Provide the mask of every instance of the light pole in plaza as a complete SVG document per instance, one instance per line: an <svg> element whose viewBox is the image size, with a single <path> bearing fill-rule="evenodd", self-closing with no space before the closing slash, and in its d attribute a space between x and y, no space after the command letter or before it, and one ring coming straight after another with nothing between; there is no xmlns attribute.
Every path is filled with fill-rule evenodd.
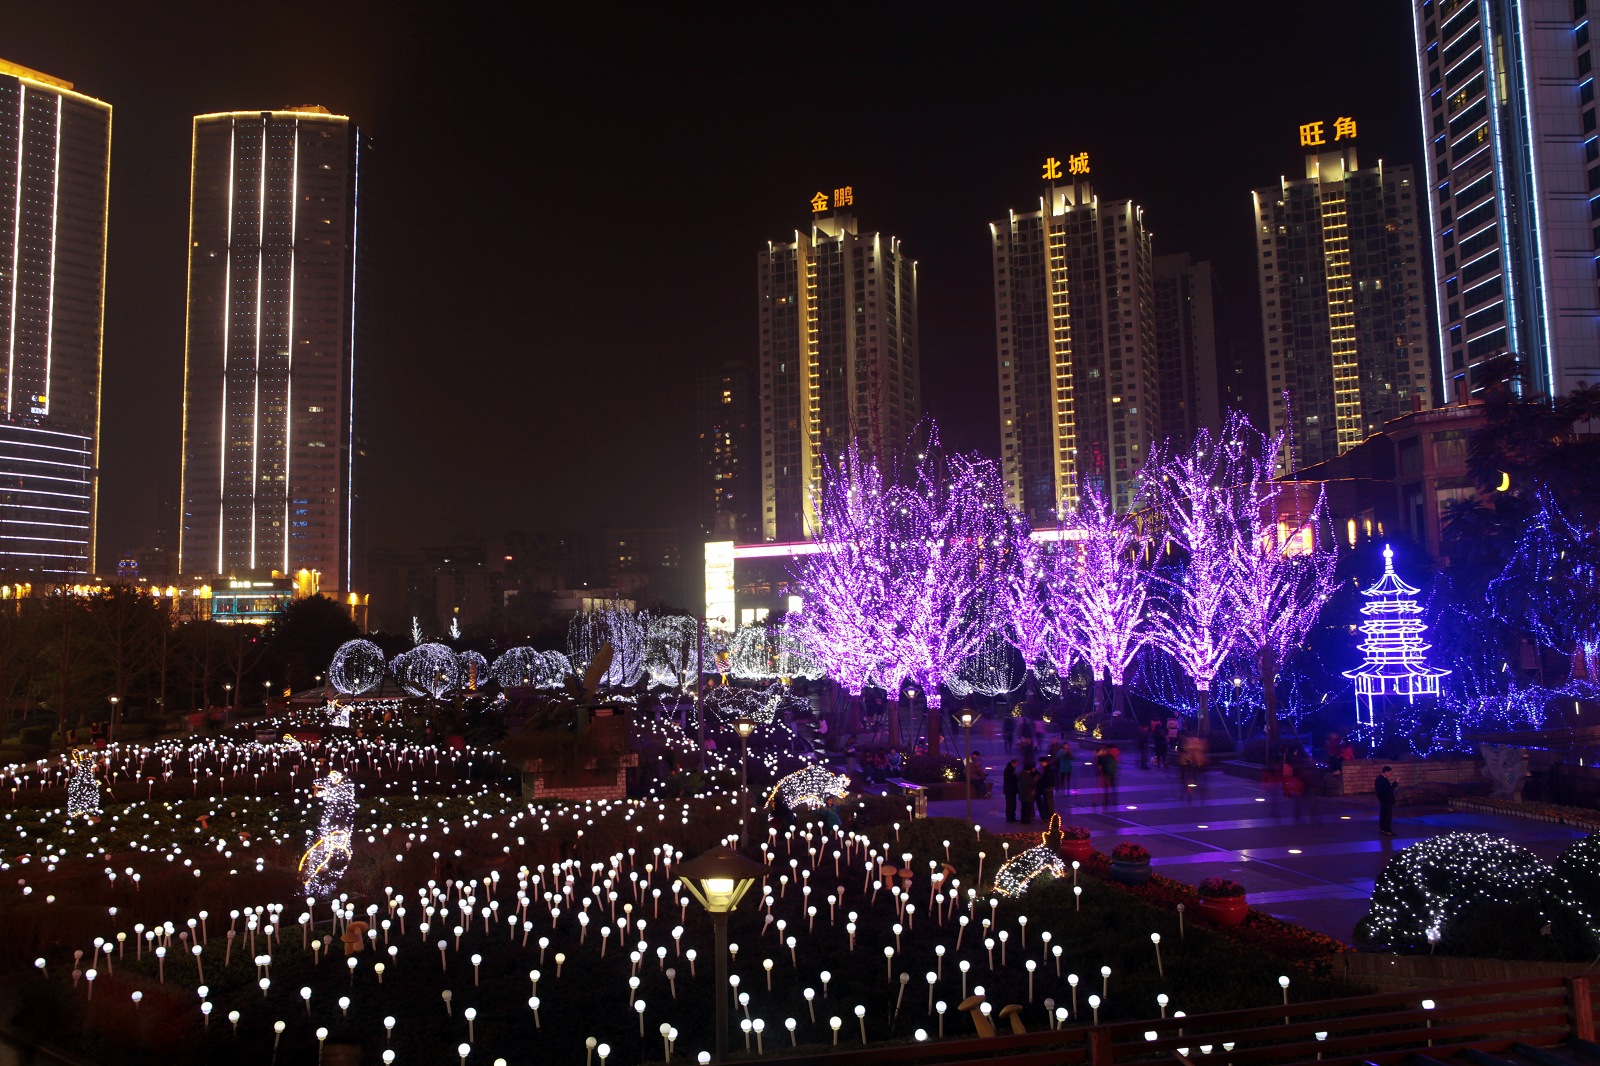
<svg viewBox="0 0 1600 1066"><path fill-rule="evenodd" d="M680 863L677 868L678 879L688 891L712 916L715 930L716 1010L715 1062L725 1061L727 1053L728 1007L729 992L728 975L728 918L740 900L763 872L762 866L720 845L693 859Z"/></svg>
<svg viewBox="0 0 1600 1066"><path fill-rule="evenodd" d="M967 778L966 797L966 818L970 825L973 821L971 800L972 784L972 777L970 771L970 762L971 750L970 731L974 716L970 710L964 710L959 719L964 731L964 738L966 753L966 762L963 771Z"/></svg>
<svg viewBox="0 0 1600 1066"><path fill-rule="evenodd" d="M753 733L756 723L747 716L742 716L735 721L735 729L741 742L740 808L741 812L740 835L740 848L746 846L747 840L748 799L747 778L747 765L748 739Z"/></svg>

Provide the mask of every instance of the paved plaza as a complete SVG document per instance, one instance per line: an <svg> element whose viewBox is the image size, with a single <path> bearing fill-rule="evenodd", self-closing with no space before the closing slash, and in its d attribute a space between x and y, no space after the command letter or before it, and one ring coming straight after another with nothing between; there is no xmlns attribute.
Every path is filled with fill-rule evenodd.
<svg viewBox="0 0 1600 1066"><path fill-rule="evenodd" d="M1299 818L1279 790L1264 791L1259 782L1212 767L1189 797L1182 794L1177 768L1140 770L1136 753L1124 749L1116 805L1104 806L1090 752L1076 751L1074 795L1060 794L1055 808L1065 822L1090 829L1096 850L1108 853L1117 842L1135 839L1150 850L1154 871L1192 885L1209 876L1226 876L1246 885L1251 905L1290 922L1349 941L1357 921L1365 915L1375 879L1393 853L1413 843L1449 831L1487 832L1512 839L1549 861L1584 832L1550 823L1455 810L1440 805L1397 807L1392 838L1378 835L1376 802L1373 797L1309 798ZM999 741L973 739L974 750L981 753L995 787L992 798L972 801L973 820L995 832L1020 831L1023 825L1006 825L1000 783L1006 759ZM965 818L964 800L930 802L930 815Z"/></svg>

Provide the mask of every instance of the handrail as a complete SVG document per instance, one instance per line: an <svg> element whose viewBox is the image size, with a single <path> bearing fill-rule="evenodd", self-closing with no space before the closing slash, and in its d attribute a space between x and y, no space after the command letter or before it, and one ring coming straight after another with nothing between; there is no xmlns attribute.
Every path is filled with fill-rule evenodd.
<svg viewBox="0 0 1600 1066"><path fill-rule="evenodd" d="M863 1066L899 1062L947 1066L1050 1066L1072 1063L1106 1066L1123 1062L1225 1061L1232 1066L1320 1061L1323 1066L1390 1065L1420 1051L1443 1058L1467 1049L1502 1051L1515 1042L1547 1046L1571 1038L1593 1041L1596 1030L1590 977L1552 977L1294 1003L1187 1016L1150 1019L983 1038L970 1036L892 1047L862 1047L783 1058L787 1066ZM1436 1002L1434 1009L1420 1009L1422 998Z"/></svg>

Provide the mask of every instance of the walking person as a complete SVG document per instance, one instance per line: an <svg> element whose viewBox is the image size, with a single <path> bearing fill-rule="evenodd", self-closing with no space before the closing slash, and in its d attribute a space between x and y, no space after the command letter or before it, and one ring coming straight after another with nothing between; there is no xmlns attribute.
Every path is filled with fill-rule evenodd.
<svg viewBox="0 0 1600 1066"><path fill-rule="evenodd" d="M1008 708L1001 716L1001 729L1005 754L1009 756L1012 752L1015 732L1015 721Z"/></svg>
<svg viewBox="0 0 1600 1066"><path fill-rule="evenodd" d="M1013 757L1006 765L1003 774L1003 789L1005 804L1005 819L1008 824L1016 822L1019 783L1018 778L1019 761Z"/></svg>
<svg viewBox="0 0 1600 1066"><path fill-rule="evenodd" d="M1379 831L1381 835L1393 836L1392 823L1396 794L1396 785L1388 775L1392 772L1392 766L1384 765L1375 780L1374 789L1379 805Z"/></svg>
<svg viewBox="0 0 1600 1066"><path fill-rule="evenodd" d="M1054 758L1048 757L1041 762L1038 776L1037 807L1040 820L1047 823L1054 812L1054 794L1056 787L1057 762Z"/></svg>
<svg viewBox="0 0 1600 1066"><path fill-rule="evenodd" d="M1164 722L1158 721L1152 725L1155 759L1157 767L1163 771L1168 770L1169 742Z"/></svg>
<svg viewBox="0 0 1600 1066"><path fill-rule="evenodd" d="M1102 807L1115 806L1117 799L1117 778L1118 768L1117 749L1105 746L1097 757L1096 764L1100 774L1102 789Z"/></svg>
<svg viewBox="0 0 1600 1066"><path fill-rule="evenodd" d="M1066 793L1070 799L1072 792L1072 756L1070 745L1062 744L1056 754L1057 770L1057 785L1058 791Z"/></svg>
<svg viewBox="0 0 1600 1066"><path fill-rule="evenodd" d="M1033 764L1029 762L1017 777L1018 794L1021 816L1021 825L1031 825L1038 793L1038 773Z"/></svg>

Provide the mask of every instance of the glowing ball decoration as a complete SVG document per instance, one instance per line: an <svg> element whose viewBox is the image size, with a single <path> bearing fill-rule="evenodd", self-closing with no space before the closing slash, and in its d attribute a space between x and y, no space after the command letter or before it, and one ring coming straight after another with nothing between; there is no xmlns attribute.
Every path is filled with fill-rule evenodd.
<svg viewBox="0 0 1600 1066"><path fill-rule="evenodd" d="M489 664L485 657L476 651L466 651L457 655L459 685L464 691L473 692L486 687L491 676Z"/></svg>
<svg viewBox="0 0 1600 1066"><path fill-rule="evenodd" d="M333 657L328 670L329 683L342 695L359 695L377 688L382 682L385 674L386 660L383 652L375 643L357 638L339 646Z"/></svg>
<svg viewBox="0 0 1600 1066"><path fill-rule="evenodd" d="M455 654L446 646L434 643L420 645L398 656L391 664L391 672L404 689L413 695L437 699L457 688L459 683L459 665Z"/></svg>
<svg viewBox="0 0 1600 1066"><path fill-rule="evenodd" d="M781 779L774 787L768 797L766 806L771 807L780 800L789 810L813 810L823 808L829 796L842 799L847 795L850 782L849 776L836 774L818 766L809 766L796 771Z"/></svg>
<svg viewBox="0 0 1600 1066"><path fill-rule="evenodd" d="M493 680L501 689L542 685L549 669L544 653L530 647L512 647L497 657L491 669Z"/></svg>
<svg viewBox="0 0 1600 1066"><path fill-rule="evenodd" d="M546 665L546 680L541 683L541 687L552 688L558 688L565 684L566 680L576 673L570 659L563 652L551 650L543 653Z"/></svg>
<svg viewBox="0 0 1600 1066"><path fill-rule="evenodd" d="M1553 887L1553 873L1533 852L1506 839L1478 833L1449 832L1403 849L1388 862L1375 883L1370 912L1356 927L1356 940L1359 947L1381 950L1429 950L1476 907L1483 904L1509 904L1542 897Z"/></svg>
<svg viewBox="0 0 1600 1066"><path fill-rule="evenodd" d="M731 673L734 677L745 680L764 680L778 676L776 669L777 648L772 629L764 625L752 625L739 628L734 634L729 646Z"/></svg>

